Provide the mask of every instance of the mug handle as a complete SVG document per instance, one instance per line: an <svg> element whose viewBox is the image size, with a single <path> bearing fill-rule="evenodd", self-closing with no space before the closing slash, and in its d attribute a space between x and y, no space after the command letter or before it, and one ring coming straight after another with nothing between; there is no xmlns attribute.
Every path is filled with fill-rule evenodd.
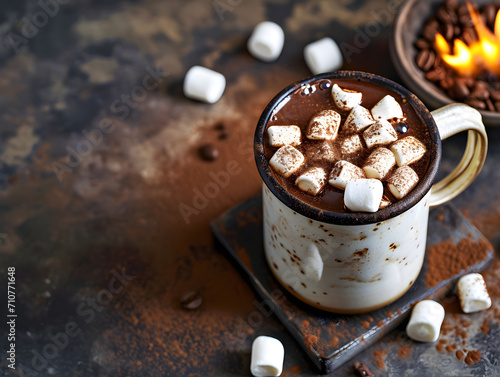
<svg viewBox="0 0 500 377"><path fill-rule="evenodd" d="M480 172L486 158L488 144L486 131L480 113L476 110L469 106L464 104L450 104L431 112L440 134L441 141L460 132L464 131L468 131L467 143L463 157L457 167L445 178L432 186L429 201L429 206L434 207L444 203L454 198L468 187Z"/></svg>

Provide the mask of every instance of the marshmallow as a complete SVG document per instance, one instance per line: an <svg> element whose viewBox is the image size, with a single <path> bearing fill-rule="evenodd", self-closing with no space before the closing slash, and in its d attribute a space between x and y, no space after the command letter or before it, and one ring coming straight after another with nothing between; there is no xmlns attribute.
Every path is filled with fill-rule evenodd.
<svg viewBox="0 0 500 377"><path fill-rule="evenodd" d="M339 154L338 149L335 148L327 141L323 142L319 142L316 148L309 151L309 158L313 161L325 161L333 163L339 159Z"/></svg>
<svg viewBox="0 0 500 377"><path fill-rule="evenodd" d="M398 138L397 134L393 127L388 121L384 120L380 120L370 126L363 132L363 136L366 144L368 148L378 145L384 145L390 143L394 141Z"/></svg>
<svg viewBox="0 0 500 377"><path fill-rule="evenodd" d="M301 190L309 193L313 195L317 195L324 187L326 183L326 172L321 168L317 167L313 167L297 178L295 183Z"/></svg>
<svg viewBox="0 0 500 377"><path fill-rule="evenodd" d="M458 294L462 310L466 313L471 313L485 310L491 307L492 303L491 299L488 293L484 279L482 275L477 273L470 273L460 278L457 285Z"/></svg>
<svg viewBox="0 0 500 377"><path fill-rule="evenodd" d="M214 103L218 101L222 95L224 91L226 83L225 77L219 73L204 67L198 66L194 66L190 68L185 77L183 86L183 90L186 97L209 103Z"/></svg>
<svg viewBox="0 0 500 377"><path fill-rule="evenodd" d="M445 311L442 305L432 300L423 300L416 304L413 309L409 322L406 328L407 335L413 340L423 342L435 342L439 337L441 325L445 316Z"/></svg>
<svg viewBox="0 0 500 377"><path fill-rule="evenodd" d="M259 336L253 341L252 348L250 369L252 376L278 376L282 373L284 357L284 348L282 343L278 339L266 336Z"/></svg>
<svg viewBox="0 0 500 377"><path fill-rule="evenodd" d="M344 158L352 155L363 149L363 145L360 137L357 133L352 135L348 136L341 141L340 144L340 148L342 157Z"/></svg>
<svg viewBox="0 0 500 377"><path fill-rule="evenodd" d="M280 147L286 145L290 145L295 146L301 143L301 131L299 127L295 125L291 125L289 126L270 126L268 129L269 142L272 147Z"/></svg>
<svg viewBox="0 0 500 377"><path fill-rule="evenodd" d="M310 243L307 249L307 254L304 259L303 268L306 277L315 282L319 282L322 276L324 265L324 263L317 247L314 243Z"/></svg>
<svg viewBox="0 0 500 377"><path fill-rule="evenodd" d="M379 208L380 209L382 209L387 207L392 204L390 200L389 200L387 196L383 195L383 196L380 203Z"/></svg>
<svg viewBox="0 0 500 377"><path fill-rule="evenodd" d="M349 133L353 133L358 132L363 130L367 127L375 122L370 111L361 105L357 105L352 109L347 118L343 126L343 131Z"/></svg>
<svg viewBox="0 0 500 377"><path fill-rule="evenodd" d="M300 168L305 159L301 152L289 145L285 145L277 150L276 152L270 160L269 163L279 174L286 178L290 176Z"/></svg>
<svg viewBox="0 0 500 377"><path fill-rule="evenodd" d="M358 179L362 178L366 178L365 172L357 166L347 161L343 160L336 162L330 174L329 179L329 184L339 189L344 190L348 182Z"/></svg>
<svg viewBox="0 0 500 377"><path fill-rule="evenodd" d="M309 69L314 75L326 72L334 71L340 68L343 63L343 58L339 47L334 40L328 37L326 37L307 45L304 49L304 58Z"/></svg>
<svg viewBox="0 0 500 377"><path fill-rule="evenodd" d="M407 165L411 164L417 161L422 158L426 151L426 147L419 140L412 136L408 136L393 143L390 148L395 155L398 166Z"/></svg>
<svg viewBox="0 0 500 377"><path fill-rule="evenodd" d="M363 167L364 172L368 178L384 179L387 174L396 163L394 155L388 148L380 147L375 150L370 154L365 163Z"/></svg>
<svg viewBox="0 0 500 377"><path fill-rule="evenodd" d="M255 57L265 62L271 62L277 59L281 53L284 43L284 33L281 27L275 23L267 21L265 21L258 24L254 29L251 36L248 41L247 46L250 53Z"/></svg>
<svg viewBox="0 0 500 377"><path fill-rule="evenodd" d="M390 191L396 199L401 199L407 195L417 184L419 180L417 173L413 169L408 166L401 166L387 179L388 187Z"/></svg>
<svg viewBox="0 0 500 377"><path fill-rule="evenodd" d="M341 116L337 112L333 110L323 110L313 115L309 122L309 124L306 133L306 138L314 140L332 140L336 138L341 120Z"/></svg>
<svg viewBox="0 0 500 377"><path fill-rule="evenodd" d="M387 95L381 99L371 110L372 115L375 120L393 120L395 121L405 119L403 111L401 107L394 97Z"/></svg>
<svg viewBox="0 0 500 377"><path fill-rule="evenodd" d="M332 87L332 97L336 106L340 109L346 111L350 110L361 103L362 97L362 93L360 92L353 91L346 89L344 90L335 83Z"/></svg>
<svg viewBox="0 0 500 377"><path fill-rule="evenodd" d="M345 188L344 199L344 203L349 210L356 212L376 212L379 208L380 203L383 195L383 186L381 181L376 179L357 179L357 180L348 182Z"/></svg>

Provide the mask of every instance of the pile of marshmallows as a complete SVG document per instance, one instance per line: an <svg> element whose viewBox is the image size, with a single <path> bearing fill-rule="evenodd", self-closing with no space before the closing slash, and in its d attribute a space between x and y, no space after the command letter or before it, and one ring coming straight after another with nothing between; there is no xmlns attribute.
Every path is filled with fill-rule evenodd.
<svg viewBox="0 0 500 377"><path fill-rule="evenodd" d="M434 342L439 338L441 326L445 316L445 311L442 305L432 300L423 300L416 304L412 311L410 320L406 328L406 333L411 339L421 342ZM277 339L266 336L259 336L254 341L252 347L251 365L250 367L252 375L257 376L279 376L283 370L284 352L284 348L282 343ZM482 275L475 273L471 273L460 278L457 287L461 308L466 313L472 313L488 309L491 305L491 299L487 291L486 285Z"/></svg>
<svg viewBox="0 0 500 377"><path fill-rule="evenodd" d="M225 78L222 74L201 66L193 66L187 73L184 81L183 90L186 97L209 103L214 103L218 101L224 92L226 84ZM272 62L278 58L283 48L285 36L284 32L280 26L273 22L265 21L257 25L248 41L247 46L249 52L255 57L266 62ZM333 39L326 37L309 44L304 49L304 58L309 68L313 74L322 73L337 70L342 66L343 62L342 54L338 46Z"/></svg>
<svg viewBox="0 0 500 377"><path fill-rule="evenodd" d="M418 184L419 178L417 174L409 165L421 159L426 152L426 148L417 138L410 136L399 139L396 131L391 123L398 123L405 120L403 109L393 96L386 95L370 111L361 105L362 93L343 89L336 84L332 85L332 96L335 106L342 111L351 111L341 126L341 115L334 110L323 110L313 115L309 122L305 135L309 140L328 141L336 139L340 128L346 136L340 142L340 152L343 159L336 162L329 174L328 184L345 191L344 200L346 207L352 211L365 212L375 212L389 205L389 200L383 196L383 187L382 180L386 181L389 189L396 199L402 199ZM322 156L305 156L294 147L301 143L302 135L301 129L295 125L282 125L268 127L269 142L272 147L279 147L269 162L275 171L285 178L298 171L307 158L335 161L336 153L328 143L318 148ZM302 190L314 196L320 193L326 185L327 173L322 167L312 167L298 177L294 183ZM361 137L368 148L376 147L361 167L355 165L344 159L355 154L364 148ZM397 163L398 168L390 174L391 170Z"/></svg>

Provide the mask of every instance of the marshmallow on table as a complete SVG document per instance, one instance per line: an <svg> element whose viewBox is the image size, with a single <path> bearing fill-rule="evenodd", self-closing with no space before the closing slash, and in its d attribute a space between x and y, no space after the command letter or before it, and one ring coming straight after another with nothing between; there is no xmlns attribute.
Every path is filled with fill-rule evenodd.
<svg viewBox="0 0 500 377"><path fill-rule="evenodd" d="M353 133L358 132L363 130L367 127L375 122L370 111L361 105L357 105L352 109L347 118L343 126L343 131L349 133Z"/></svg>
<svg viewBox="0 0 500 377"><path fill-rule="evenodd" d="M340 161L336 162L330 174L328 183L336 188L344 190L348 182L352 181L357 179L366 178L365 172L357 166L345 160Z"/></svg>
<svg viewBox="0 0 500 377"><path fill-rule="evenodd" d="M328 37L326 37L307 45L304 49L304 58L308 67L313 74L316 74L333 71L339 69L343 63L343 58L339 47L334 40Z"/></svg>
<svg viewBox="0 0 500 377"><path fill-rule="evenodd" d="M321 168L317 167L313 167L301 175L297 178L295 183L301 190L309 193L313 195L317 195L324 187L326 183L326 172Z"/></svg>
<svg viewBox="0 0 500 377"><path fill-rule="evenodd" d="M306 133L306 138L314 140L332 140L336 138L341 120L341 116L336 111L332 110L324 110L316 113L309 121L308 127Z"/></svg>
<svg viewBox="0 0 500 377"><path fill-rule="evenodd" d="M219 73L204 67L198 66L194 66L190 68L185 77L183 85L183 90L186 97L209 103L214 103L218 101L222 95L224 91L226 83L225 77Z"/></svg>
<svg viewBox="0 0 500 377"><path fill-rule="evenodd" d="M398 138L397 134L393 127L388 121L384 120L380 120L375 123L367 128L363 133L364 140L368 148L378 145L383 145L388 144L394 141Z"/></svg>
<svg viewBox="0 0 500 377"><path fill-rule="evenodd" d="M363 149L363 144L362 144L360 136L357 134L352 134L343 139L340 143L340 148L342 157L346 158L344 157L350 156L354 154Z"/></svg>
<svg viewBox="0 0 500 377"><path fill-rule="evenodd" d="M390 148L395 155L398 166L407 165L411 164L417 161L422 158L426 151L425 145L413 136L408 136L393 143Z"/></svg>
<svg viewBox="0 0 500 377"><path fill-rule="evenodd" d="M400 120L404 119L404 114L402 109L400 105L392 95L387 95L381 99L371 110L372 115L375 120Z"/></svg>
<svg viewBox="0 0 500 377"><path fill-rule="evenodd" d="M417 184L419 180L417 173L413 169L408 166L401 166L387 179L388 187L390 191L396 199L401 199L407 195Z"/></svg>
<svg viewBox="0 0 500 377"><path fill-rule="evenodd" d="M437 340L439 336L441 326L445 316L445 311L441 304L431 300L423 300L416 304L413 308L409 322L406 328L406 333L411 339L422 342L433 342Z"/></svg>
<svg viewBox="0 0 500 377"><path fill-rule="evenodd" d="M309 158L313 161L321 161L334 162L339 159L339 154L338 150L331 145L327 140L323 142L318 142L317 147L309 152Z"/></svg>
<svg viewBox="0 0 500 377"><path fill-rule="evenodd" d="M307 254L304 259L303 267L306 277L311 280L316 282L320 281L323 273L324 263L322 259L319 251L317 247L314 243L310 243L307 249Z"/></svg>
<svg viewBox="0 0 500 377"><path fill-rule="evenodd" d="M383 186L381 181L376 179L357 179L357 180L348 182L345 188L344 199L344 203L349 210L356 212L376 212L379 208L383 194Z"/></svg>
<svg viewBox="0 0 500 377"><path fill-rule="evenodd" d="M362 94L363 93L340 88L336 83L332 87L332 97L336 106L340 109L346 111L352 110L356 106L360 104L362 100Z"/></svg>
<svg viewBox="0 0 500 377"><path fill-rule="evenodd" d="M368 178L384 179L387 174L392 168L396 163L394 155L388 148L380 147L373 151L368 157L363 166L365 173Z"/></svg>
<svg viewBox="0 0 500 377"><path fill-rule="evenodd" d="M270 126L268 129L269 142L272 147L280 147L286 145L290 145L295 146L301 143L301 131L299 127L295 125L284 125L282 126Z"/></svg>
<svg viewBox="0 0 500 377"><path fill-rule="evenodd" d="M270 158L269 164L281 175L286 178L290 176L300 168L305 159L301 152L292 146L286 145L277 150L271 159Z"/></svg>
<svg viewBox="0 0 500 377"><path fill-rule="evenodd" d="M253 342L252 347L250 371L253 376L278 376L282 373L284 357L284 348L282 343L278 339L266 336L258 336Z"/></svg>
<svg viewBox="0 0 500 377"><path fill-rule="evenodd" d="M471 313L485 310L491 307L492 302L487 290L483 275L476 273L472 273L461 277L457 285L458 294L462 310L466 313Z"/></svg>
<svg viewBox="0 0 500 377"><path fill-rule="evenodd" d="M284 43L284 33L281 27L275 23L267 21L265 21L258 24L254 29L251 36L248 41L247 46L250 53L255 57L265 62L271 62L277 59L281 53Z"/></svg>

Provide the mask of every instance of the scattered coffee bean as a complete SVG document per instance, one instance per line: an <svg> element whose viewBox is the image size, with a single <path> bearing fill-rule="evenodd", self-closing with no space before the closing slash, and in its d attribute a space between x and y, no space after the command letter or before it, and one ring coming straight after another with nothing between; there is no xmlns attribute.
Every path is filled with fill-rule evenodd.
<svg viewBox="0 0 500 377"><path fill-rule="evenodd" d="M495 108L497 112L500 112L500 101L498 101L494 103L495 107Z"/></svg>
<svg viewBox="0 0 500 377"><path fill-rule="evenodd" d="M433 66L435 57L435 53L433 51L426 49L427 50L422 50L418 55L416 61L417 66L423 70L423 71L427 71Z"/></svg>
<svg viewBox="0 0 500 377"><path fill-rule="evenodd" d="M464 80L461 80L457 79L454 84L453 92L454 92L456 98L462 100L466 98L470 93L470 92Z"/></svg>
<svg viewBox="0 0 500 377"><path fill-rule="evenodd" d="M426 40L422 38L419 38L415 43L415 45L417 48L422 50L431 48L431 44Z"/></svg>
<svg viewBox="0 0 500 377"><path fill-rule="evenodd" d="M225 132L223 132L217 137L221 140L224 140L228 138L229 137L229 133Z"/></svg>
<svg viewBox="0 0 500 377"><path fill-rule="evenodd" d="M181 306L185 309L190 310L194 310L200 307L203 301L202 297L198 291L187 291L181 296L180 300Z"/></svg>
<svg viewBox="0 0 500 377"><path fill-rule="evenodd" d="M486 104L484 101L477 99L472 98L467 100L466 101L466 102L468 105L481 110L485 110L486 108Z"/></svg>
<svg viewBox="0 0 500 377"><path fill-rule="evenodd" d="M474 84L470 95L471 97L483 100L487 99L489 96L489 86L486 82L478 80Z"/></svg>
<svg viewBox="0 0 500 377"><path fill-rule="evenodd" d="M436 13L437 19L444 23L454 23L456 20L456 14L453 12L444 7L440 7Z"/></svg>
<svg viewBox="0 0 500 377"><path fill-rule="evenodd" d="M355 362L353 365L354 369L355 369L359 376L364 377L371 377L375 376L373 374L368 368L365 363L361 362Z"/></svg>
<svg viewBox="0 0 500 377"><path fill-rule="evenodd" d="M490 96L492 100L497 102L500 101L500 90L491 90L490 92Z"/></svg>
<svg viewBox="0 0 500 377"><path fill-rule="evenodd" d="M448 9L452 11L455 11L457 9L459 2L458 0L446 0L444 4L444 6Z"/></svg>
<svg viewBox="0 0 500 377"><path fill-rule="evenodd" d="M219 151L211 144L206 144L202 146L201 146L199 150L201 156L203 160L208 161L213 161L217 159L219 155Z"/></svg>
<svg viewBox="0 0 500 377"><path fill-rule="evenodd" d="M400 122L395 125L396 132L403 134L407 132L408 130L408 126L407 124L403 122Z"/></svg>
<svg viewBox="0 0 500 377"><path fill-rule="evenodd" d="M495 108L495 107L492 101L490 100L492 99L487 98L485 101L485 102L487 106L487 110L490 111L496 111Z"/></svg>
<svg viewBox="0 0 500 377"><path fill-rule="evenodd" d="M435 69L426 73L425 76L429 81L438 81L442 80L446 77L446 73L445 70L439 67Z"/></svg>
<svg viewBox="0 0 500 377"><path fill-rule="evenodd" d="M222 123L217 123L214 128L216 129L214 130L220 131L224 131L226 128L226 126Z"/></svg>
<svg viewBox="0 0 500 377"><path fill-rule="evenodd" d="M446 90L452 88L454 84L454 82L453 78L449 77L446 77L442 79L439 84L440 84L440 86Z"/></svg>
<svg viewBox="0 0 500 377"><path fill-rule="evenodd" d="M445 23L442 28L442 33L445 38L448 42L451 42L453 39L455 34L455 30L453 24L449 23Z"/></svg>
<svg viewBox="0 0 500 377"><path fill-rule="evenodd" d="M495 5L493 4L487 4L482 8L482 12L481 13L484 17L486 25L491 28L493 28L496 16L497 10Z"/></svg>
<svg viewBox="0 0 500 377"><path fill-rule="evenodd" d="M468 45L470 45L474 43L477 39L477 35L475 29L472 27L466 27L463 29L462 36L463 38L465 43Z"/></svg>

